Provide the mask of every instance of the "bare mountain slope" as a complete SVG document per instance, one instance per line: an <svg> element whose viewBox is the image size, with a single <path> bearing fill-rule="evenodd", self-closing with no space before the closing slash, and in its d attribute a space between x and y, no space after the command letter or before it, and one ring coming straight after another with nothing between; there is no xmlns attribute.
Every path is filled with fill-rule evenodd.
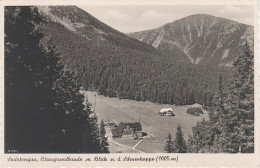
<svg viewBox="0 0 260 168"><path fill-rule="evenodd" d="M124 34L118 31L103 23L85 11L75 6L39 6L38 8L40 13L49 23L53 22L59 25L61 25L69 31L83 37L87 40L93 43L105 43L137 50L150 51L155 52L153 51L157 51L151 46L134 39L130 38Z"/></svg>
<svg viewBox="0 0 260 168"><path fill-rule="evenodd" d="M127 34L131 37L151 45L160 50L168 53L172 53L172 57L178 48L187 57L181 59L186 59L195 64L200 64L224 66L231 66L232 62L236 59L243 49L243 45L245 44L247 39L250 46L253 47L253 27L233 21L226 19L204 14L195 14L175 21L171 23L166 24L158 28L150 30Z"/></svg>

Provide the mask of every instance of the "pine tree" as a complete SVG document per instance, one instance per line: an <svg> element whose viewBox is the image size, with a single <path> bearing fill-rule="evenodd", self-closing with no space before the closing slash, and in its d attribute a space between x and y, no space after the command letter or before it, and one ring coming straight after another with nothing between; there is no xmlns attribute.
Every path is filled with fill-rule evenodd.
<svg viewBox="0 0 260 168"><path fill-rule="evenodd" d="M164 150L168 153L173 153L173 145L172 136L169 132L166 143Z"/></svg>
<svg viewBox="0 0 260 168"><path fill-rule="evenodd" d="M251 52L247 43L246 42L245 48L245 52L240 56L238 58L234 63L235 71L230 82L230 91L228 99L228 107L229 113L228 115L229 119L228 128L231 133L228 138L230 143L228 145L227 152L235 152L250 153L254 152L254 56Z"/></svg>
<svg viewBox="0 0 260 168"><path fill-rule="evenodd" d="M218 84L218 89L216 94L213 98L213 106L214 107L210 108L209 113L209 117L211 121L213 124L217 122L218 121L221 116L222 118L223 113L225 113L224 101L225 101L224 99L225 95L223 87L223 82L221 73L219 73Z"/></svg>
<svg viewBox="0 0 260 168"><path fill-rule="evenodd" d="M173 153L186 153L187 151L187 147L185 139L184 141L183 133L179 124L177 128L176 136L173 142Z"/></svg>
<svg viewBox="0 0 260 168"><path fill-rule="evenodd" d="M64 140L66 143L65 147L67 152L77 153L82 151L81 147L82 140L82 136L81 138L83 126L81 119L82 119L82 113L84 113L84 109L85 107L83 103L84 101L84 95L83 95L78 91L80 91L80 87L76 84L75 79L75 77L73 73L67 71L63 71L61 79L57 82L56 87L59 96L58 99L60 100L61 106L61 107L65 113L65 117L66 119L64 123L63 128L65 132L65 136Z"/></svg>
<svg viewBox="0 0 260 168"><path fill-rule="evenodd" d="M197 124L196 126L192 128L193 134L192 136L189 136L187 147L188 152L197 153L207 153L211 152L213 144L214 132L212 132L212 129L211 124L209 121L205 121L204 117L203 120L201 122L197 122Z"/></svg>
<svg viewBox="0 0 260 168"><path fill-rule="evenodd" d="M65 135L64 140L67 148L65 150L66 152L75 153L97 153L100 151L99 142L99 134L97 124L97 117L93 113L91 109L91 105L88 101L81 89L80 84L77 84L75 75L71 72L65 71L61 80L57 83L58 85L60 95L60 99L63 104L62 106L66 112L66 120L63 126L65 131Z"/></svg>
<svg viewBox="0 0 260 168"><path fill-rule="evenodd" d="M90 132L91 130L90 135L91 135L89 140L91 143L91 144L90 148L89 153L98 153L100 150L100 138L99 133L98 120L96 114L97 113L93 113L92 118L91 116L90 128Z"/></svg>
<svg viewBox="0 0 260 168"><path fill-rule="evenodd" d="M36 8L34 7L6 7L5 10L5 57L5 98L6 102L5 107L6 130L6 150L11 149L16 149L20 152L49 152L52 134L55 129L49 126L54 123L54 119L57 113L53 111L54 105L52 102L54 93L51 86L55 82L51 78L50 74L46 74L50 69L46 58L49 53L44 52L39 43L43 35L37 30L35 25L41 23L41 19Z"/></svg>
<svg viewBox="0 0 260 168"><path fill-rule="evenodd" d="M86 97L85 96L86 101L86 105L84 111L82 115L83 115L80 121L82 123L83 129L81 130L83 139L81 143L83 146L81 152L86 153L97 153L100 151L99 142L99 133L97 123L97 118L91 109L91 104L88 102Z"/></svg>
<svg viewBox="0 0 260 168"><path fill-rule="evenodd" d="M229 133L227 126L228 121L226 105L226 101L225 96L226 98L226 94L224 91L222 77L221 73L219 73L218 87L218 91L216 95L214 96L213 101L213 107L209 109L210 118L210 122L208 122L208 126L210 130L209 134L205 135L210 137L209 138L210 142L209 148L209 152L221 152L225 151L225 147L224 147L227 143L227 137Z"/></svg>
<svg viewBox="0 0 260 168"><path fill-rule="evenodd" d="M40 46L40 41L43 36L36 28L36 24L40 24L41 20L36 7L5 7L5 24L6 28L5 35L5 104L5 119L6 123L5 127L6 131L5 140L5 150L15 149L22 153L27 152L49 153L54 152L73 153L82 152L87 153L100 151L99 144L97 121L96 116L90 117L93 113L89 104L83 104L84 100L84 96L80 91L81 87L77 82L75 75L71 72L69 72L59 64L60 56L55 54L51 39L46 51Z"/></svg>
<svg viewBox="0 0 260 168"><path fill-rule="evenodd" d="M103 118L100 123L100 129L99 127L100 131L99 130L100 138L100 152L103 153L109 153L108 147L109 145L107 141L107 137L105 137L106 134L105 125L103 121Z"/></svg>
<svg viewBox="0 0 260 168"><path fill-rule="evenodd" d="M198 148L198 142L195 140L195 136L190 136L190 134L188 139L187 146L187 152L190 153L198 153L199 149Z"/></svg>
<svg viewBox="0 0 260 168"><path fill-rule="evenodd" d="M38 95L40 95L44 98L44 102L49 104L46 114L45 122L48 128L49 132L48 131L49 137L49 152L55 152L53 153L61 152L65 152L63 151L64 143L63 145L64 132L63 132L66 119L66 112L64 107L62 106L64 105L59 95L60 94L60 90L56 87L58 85L56 85L61 79L61 71L63 67L59 62L60 59L58 54L55 53L53 48L51 44L52 40L50 39L44 60L41 60L43 65L42 77L38 79L42 85L43 88L39 89ZM44 91L48 88L49 92Z"/></svg>

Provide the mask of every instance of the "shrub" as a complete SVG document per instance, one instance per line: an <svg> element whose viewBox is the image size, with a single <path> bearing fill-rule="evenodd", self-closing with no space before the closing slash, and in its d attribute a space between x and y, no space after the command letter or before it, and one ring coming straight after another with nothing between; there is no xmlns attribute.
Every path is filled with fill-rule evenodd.
<svg viewBox="0 0 260 168"><path fill-rule="evenodd" d="M200 114L204 114L202 108L198 107L192 107L188 109L187 108L187 113L193 115L199 116Z"/></svg>

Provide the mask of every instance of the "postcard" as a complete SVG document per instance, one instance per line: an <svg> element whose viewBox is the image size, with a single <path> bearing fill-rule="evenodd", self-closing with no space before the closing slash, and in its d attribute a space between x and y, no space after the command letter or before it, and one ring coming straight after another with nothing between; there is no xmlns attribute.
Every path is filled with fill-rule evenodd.
<svg viewBox="0 0 260 168"><path fill-rule="evenodd" d="M207 1L203 0L181 1L126 1L122 0L94 1L13 1L1 0L1 7L1 48L1 95L2 168L35 167L61 167L65 168L78 167L211 167L259 167L259 88L258 11L257 0L239 1Z"/></svg>

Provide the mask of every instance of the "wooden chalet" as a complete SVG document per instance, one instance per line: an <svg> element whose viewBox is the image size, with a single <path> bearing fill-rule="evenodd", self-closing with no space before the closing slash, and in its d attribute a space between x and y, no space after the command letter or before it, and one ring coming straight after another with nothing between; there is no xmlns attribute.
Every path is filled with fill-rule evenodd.
<svg viewBox="0 0 260 168"><path fill-rule="evenodd" d="M140 122L128 123L124 123L123 122L119 123L116 127L116 129L111 129L111 134L112 138L119 138L123 136L128 136L141 137L142 135L142 126Z"/></svg>

